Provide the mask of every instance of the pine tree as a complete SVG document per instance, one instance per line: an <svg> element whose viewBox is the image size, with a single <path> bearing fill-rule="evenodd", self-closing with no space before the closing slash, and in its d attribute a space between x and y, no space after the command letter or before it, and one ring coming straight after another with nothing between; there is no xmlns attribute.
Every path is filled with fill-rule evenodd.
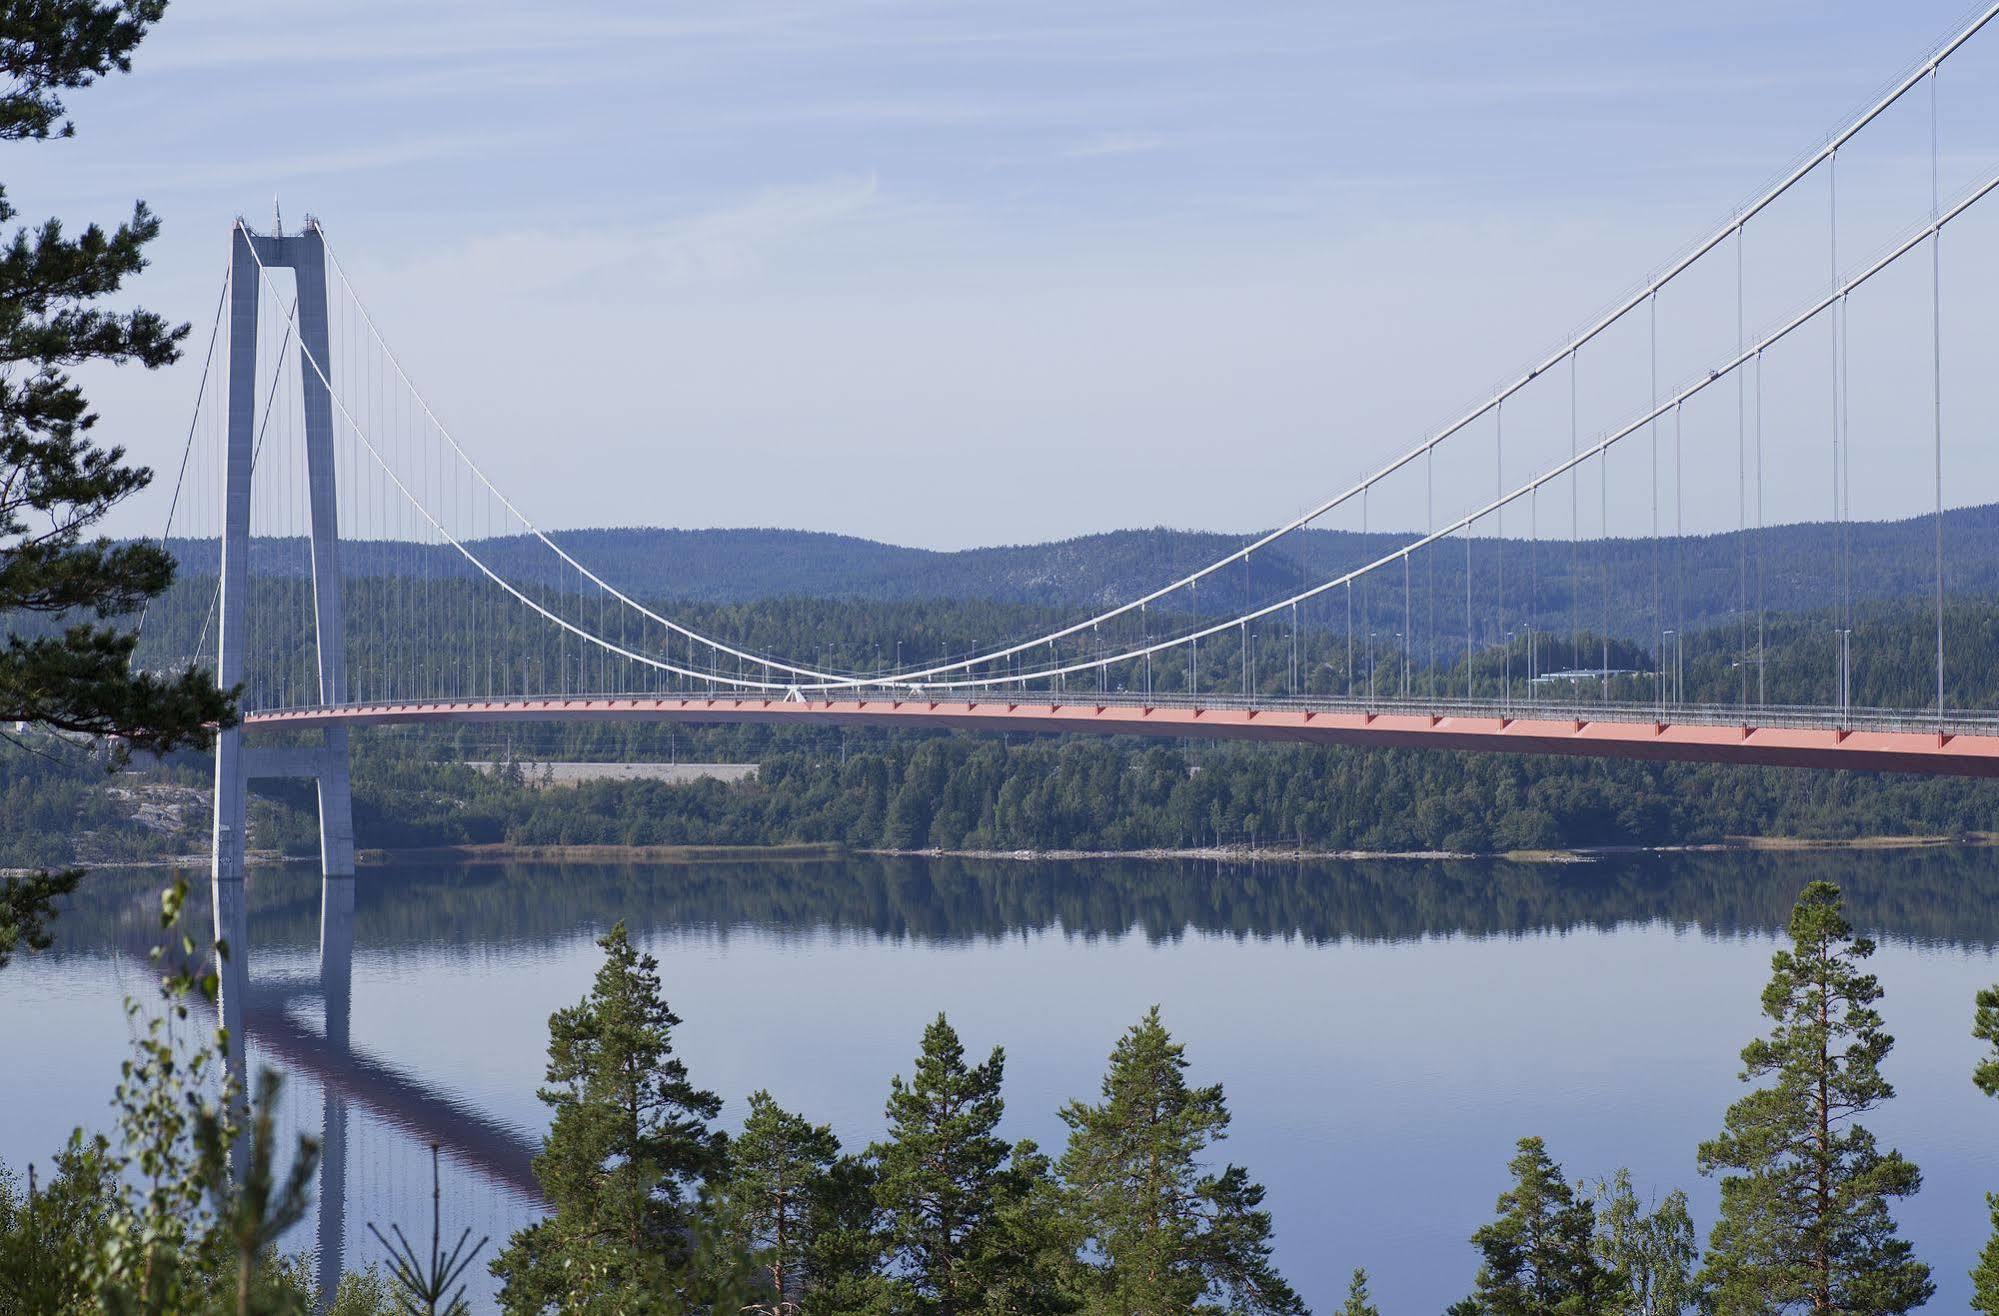
<svg viewBox="0 0 1999 1316"><path fill-rule="evenodd" d="M1367 1272L1361 1268L1356 1268L1351 1277L1346 1300L1335 1316L1381 1316L1379 1309L1373 1304L1369 1289Z"/></svg>
<svg viewBox="0 0 1999 1316"><path fill-rule="evenodd" d="M633 948L622 921L598 941L607 956L585 1001L551 1015L547 1084L538 1097L554 1111L551 1129L533 1168L551 1210L549 1216L514 1235L491 1269L502 1279L501 1305L512 1313L583 1309L655 1311L687 1262L688 1190L721 1168L725 1141L707 1125L720 1112L720 1099L691 1085L684 1063L673 1055L672 1030L681 1022L662 999L657 961Z"/></svg>
<svg viewBox="0 0 1999 1316"><path fill-rule="evenodd" d="M1047 1227L1046 1212L1027 1208L1049 1198L1046 1161L1027 1144L1013 1148L995 1133L1003 1113L1003 1052L997 1046L983 1063L969 1066L959 1037L941 1013L925 1030L913 1079L893 1078L887 1106L888 1138L870 1149L875 1201L882 1223L878 1243L885 1274L874 1304L878 1311L939 1316L1063 1309L1056 1277L1045 1272L1047 1253L1035 1231Z"/></svg>
<svg viewBox="0 0 1999 1316"><path fill-rule="evenodd" d="M738 1241L767 1283L765 1295L744 1310L778 1316L797 1311L807 1292L816 1231L826 1220L825 1205L840 1152L838 1139L826 1125L815 1125L779 1107L766 1090L752 1094L742 1133L730 1143L727 1192L739 1229Z"/></svg>
<svg viewBox="0 0 1999 1316"><path fill-rule="evenodd" d="M1471 1241L1483 1256L1473 1295L1450 1308L1451 1316L1607 1316L1625 1311L1630 1291L1622 1274L1601 1264L1595 1249L1595 1210L1589 1199L1574 1192L1538 1137L1522 1138L1509 1168L1515 1183L1497 1199L1497 1219L1475 1231Z"/></svg>
<svg viewBox="0 0 1999 1316"><path fill-rule="evenodd" d="M0 244L0 615L55 618L67 624L50 634L25 626L0 644L0 724L20 722L121 739L133 747L159 749L207 743L210 726L231 716L229 699L196 670L163 676L132 671L133 635L116 620L167 588L174 563L160 546L85 538L112 508L149 483L151 471L126 464L123 449L94 444L96 418L70 370L87 362L138 363L149 370L174 362L187 331L146 310L115 311L99 305L145 266L144 250L160 230L157 218L140 202L129 220L108 232L94 223L72 238L53 218ZM60 96L114 71L129 71L133 51L166 8L163 0L0 0L0 141L38 141L72 135ZM41 948L56 901L77 885L78 871L0 878L0 968L19 947ZM0 226L19 213L0 188Z"/></svg>
<svg viewBox="0 0 1999 1316"><path fill-rule="evenodd" d="M1875 978L1859 970L1875 947L1847 924L1838 887L1821 880L1804 888L1789 922L1790 949L1777 952L1762 1008L1773 1024L1770 1036L1752 1041L1742 1052L1744 1081L1773 1080L1729 1107L1723 1133L1698 1150L1703 1174L1721 1173L1721 1207L1700 1282L1719 1316L1786 1311L1900 1313L1920 1305L1934 1292L1927 1268L1896 1233L1888 1205L1919 1190L1918 1168L1893 1151L1883 1152L1857 1119L1894 1095L1879 1066L1894 1044L1874 1006L1883 994Z"/></svg>
<svg viewBox="0 0 1999 1316"><path fill-rule="evenodd" d="M1973 1082L1987 1096L1999 1097L1999 985L1982 989L1977 995L1973 1032L1974 1036L1992 1048L1974 1069ZM1988 1193L1987 1199L1993 1230L1971 1275L1974 1287L1972 1308L1989 1316L1999 1316L1999 1193Z"/></svg>
<svg viewBox="0 0 1999 1316"><path fill-rule="evenodd" d="M1183 1046L1172 1041L1155 1006L1117 1042L1101 1086L1101 1105L1072 1102L1061 1112L1071 1136L1060 1166L1075 1216L1092 1254L1088 1309L1107 1313L1213 1310L1248 1313L1301 1313L1304 1305L1271 1265L1271 1218L1261 1206L1264 1192L1239 1165L1208 1173L1201 1158L1212 1145L1226 1137L1230 1118L1221 1086L1189 1087Z"/></svg>
<svg viewBox="0 0 1999 1316"><path fill-rule="evenodd" d="M1630 1292L1628 1311L1634 1316L1678 1316L1694 1307L1699 1296L1693 1273L1699 1252L1686 1193L1676 1189L1650 1212L1639 1202L1628 1170L1621 1169L1608 1181L1599 1183L1596 1198L1598 1256L1605 1268L1623 1274Z"/></svg>

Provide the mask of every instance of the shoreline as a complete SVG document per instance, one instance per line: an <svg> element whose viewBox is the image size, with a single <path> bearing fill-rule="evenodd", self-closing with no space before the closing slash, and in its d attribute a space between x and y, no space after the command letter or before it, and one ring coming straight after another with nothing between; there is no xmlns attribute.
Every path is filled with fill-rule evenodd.
<svg viewBox="0 0 1999 1316"><path fill-rule="evenodd" d="M1112 851L1061 849L859 849L854 854L882 857L953 858L1020 861L1191 860L1258 863L1297 861L1440 861L1505 860L1518 863L1586 863L1622 855L1833 850L1893 850L1927 848L1988 848L1999 844L1999 833L1972 833L1960 835L1879 836L1847 838L1733 837L1711 842L1651 845L1594 846L1479 852L1439 850L1389 851L1277 848L1239 846L1137 849Z"/></svg>
<svg viewBox="0 0 1999 1316"><path fill-rule="evenodd" d="M1239 864L1372 861L1441 862L1500 860L1516 863L1577 864L1630 855L1744 852L1784 852L1980 848L1999 846L1999 832L1955 835L1874 836L1850 838L1730 837L1712 842L1641 846L1603 846L1479 852L1441 850L1379 851L1348 849L1286 849L1240 846L1202 847L1149 847L1126 850L1044 849L858 848L834 844L628 846L607 844L535 845L496 843L357 850L357 866L374 868L427 859L446 859L464 863L541 862L604 862L690 865L746 861L817 862L847 857L953 859L998 862L1209 862ZM52 865L102 871L208 866L206 852L175 856ZM312 855L284 856L264 850L248 856L255 867L311 862ZM45 870L0 868L0 875L23 875Z"/></svg>

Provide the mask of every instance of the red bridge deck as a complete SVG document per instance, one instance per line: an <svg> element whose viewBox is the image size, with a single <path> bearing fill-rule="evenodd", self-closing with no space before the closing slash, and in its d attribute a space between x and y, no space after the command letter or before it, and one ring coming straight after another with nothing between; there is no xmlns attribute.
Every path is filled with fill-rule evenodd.
<svg viewBox="0 0 1999 1316"><path fill-rule="evenodd" d="M1238 697L1146 702L1129 695L1086 697L1010 694L984 698L940 698L902 693L824 699L692 694L420 701L257 712L244 718L249 730L450 722L629 720L699 723L824 724L886 728L1156 736L1733 763L1999 777L1999 724L1969 723L1913 713L1855 712L1841 726L1831 715L1805 710L1756 710L1736 721L1732 710L1674 710L1671 718L1628 706L1556 710L1544 705L1421 706L1390 701L1367 706L1335 700L1322 707L1291 700L1251 702Z"/></svg>

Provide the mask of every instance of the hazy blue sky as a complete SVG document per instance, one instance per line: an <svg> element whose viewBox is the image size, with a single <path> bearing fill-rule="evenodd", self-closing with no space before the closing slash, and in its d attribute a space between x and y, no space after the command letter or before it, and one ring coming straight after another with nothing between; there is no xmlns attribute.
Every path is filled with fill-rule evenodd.
<svg viewBox="0 0 1999 1316"><path fill-rule="evenodd" d="M177 0L129 76L76 96L77 141L10 150L7 186L24 213L107 218L143 195L168 221L143 297L206 328L236 213L266 226L275 192L289 219L316 213L393 343L461 439L547 524L796 525L948 547L1148 524L1240 529L1276 521L1395 449L1594 311L1768 180L1961 19L1964 0L1582 3L873 3L555 4ZM199 363L150 379L119 375L101 393L114 434L157 465L177 454ZM1945 111L1953 177L1983 170L1951 103ZM1958 87L1993 78L1998 52L1968 54Z"/></svg>

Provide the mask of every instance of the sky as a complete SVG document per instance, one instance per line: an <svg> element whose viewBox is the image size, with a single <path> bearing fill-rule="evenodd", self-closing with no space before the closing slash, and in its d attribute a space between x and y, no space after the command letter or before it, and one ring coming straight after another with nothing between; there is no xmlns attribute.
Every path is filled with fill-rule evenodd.
<svg viewBox="0 0 1999 1316"><path fill-rule="evenodd" d="M686 3L176 0L130 73L72 95L75 140L11 148L6 190L25 218L114 219L143 197L167 224L134 296L206 333L236 215L262 229L315 214L389 341L461 443L543 525L784 526L946 549L1155 525L1244 532L1288 517L1414 441L1703 235L1960 23L1964 0L1556 5L1545 0L1414 0L1408 3L934 3L930 0ZM1854 152L1846 250L1858 256L1927 211L1927 101ZM106 436L170 472L185 436L200 361L91 376ZM1999 159L1999 120L1972 90L1999 84L1999 31L1990 31L1942 80L1945 195ZM1662 372L1685 377L1733 340L1730 274L1662 310ZM1510 419L1497 478L1519 477L1570 442L1566 412L1526 402ZM1898 383L1914 387L1928 284L1887 291L1876 337ZM1882 443L1852 477L1884 516L1922 509L1927 485ZM1803 203L1750 237L1752 259L1825 271L1802 237L1824 221ZM1638 366L1582 364L1586 434L1631 411ZM1815 452L1805 399L1825 394L1801 364L1795 420L1774 405L1772 430ZM1952 322L1946 360L1986 358L1999 320ZM1774 319L1809 290L1774 277L1752 290L1751 327ZM1999 498L1999 473L1967 455L1950 490L1960 502ZM1874 406L1894 430L1916 398L1857 384L1856 418ZM164 489L121 511L117 531L157 529ZM1429 515L1408 488L1372 508L1375 524ZM1733 421L1707 438L1721 462L1735 461ZM1641 496L1621 492L1603 522L1640 516ZM1476 496L1467 457L1444 506ZM1825 510L1773 498L1772 519Z"/></svg>

